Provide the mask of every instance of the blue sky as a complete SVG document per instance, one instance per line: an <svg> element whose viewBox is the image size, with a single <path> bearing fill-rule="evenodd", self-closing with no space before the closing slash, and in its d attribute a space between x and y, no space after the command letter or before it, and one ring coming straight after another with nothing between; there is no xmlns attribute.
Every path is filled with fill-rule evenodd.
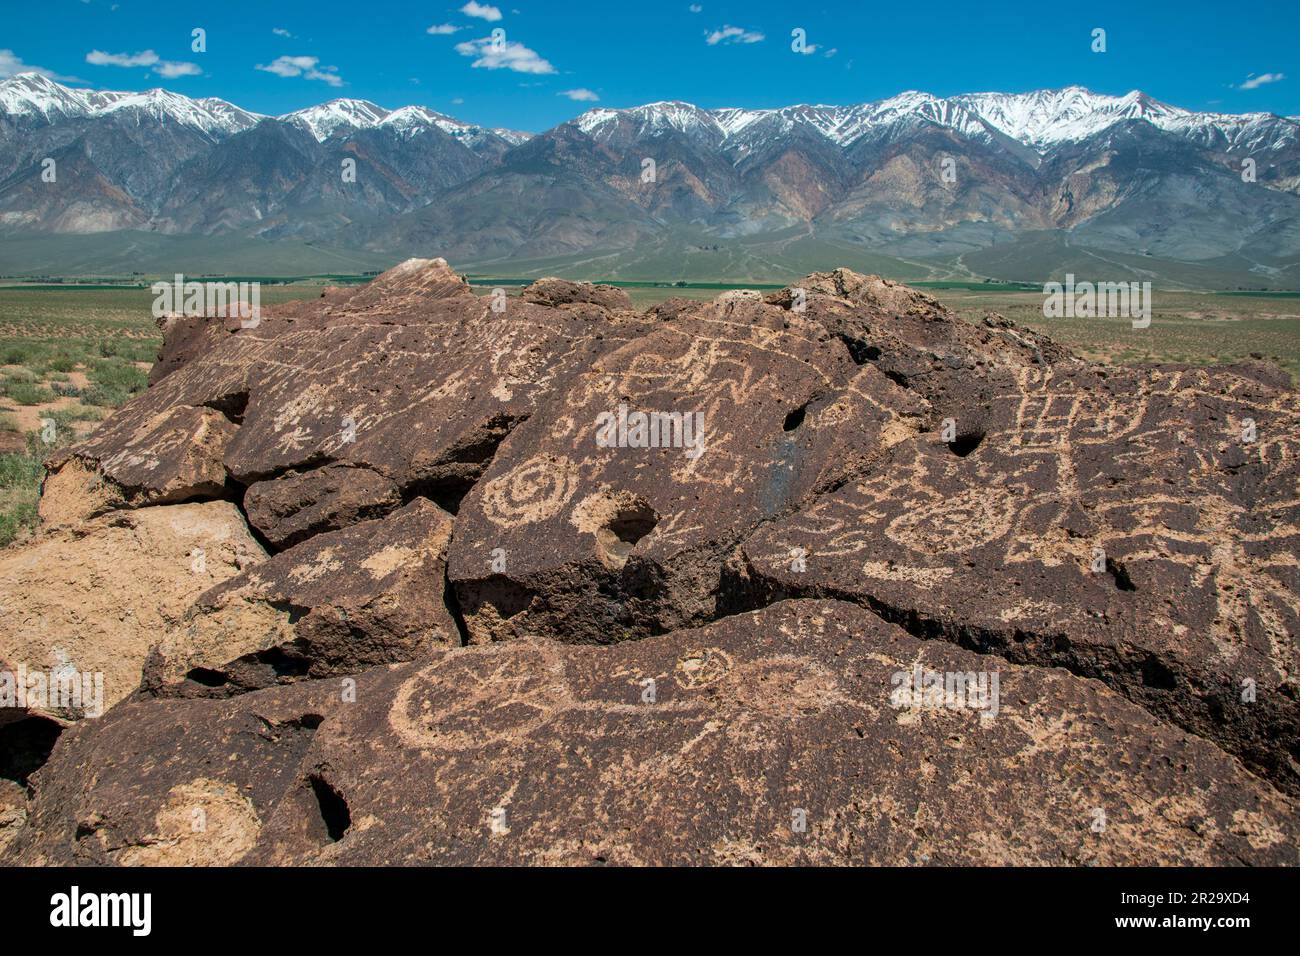
<svg viewBox="0 0 1300 956"><path fill-rule="evenodd" d="M678 98L709 107L865 102L915 88L943 96L985 90L1016 92L1077 84L1115 95L1137 88L1173 104L1194 109L1300 115L1300 2L1001 3L912 2L804 3L631 0L401 3L379 0L160 2L156 0L43 0L33 5L4 0L0 76L31 68L97 88L144 89L158 85L190 96L218 96L260 113L278 114L341 96L369 99L389 108L416 103L477 123L538 132L595 105L621 107ZM1091 52L1093 28L1106 29L1106 53ZM191 30L205 29L207 52L192 51ZM791 32L805 30L807 53L793 52ZM496 28L505 32L495 50L490 37Z"/></svg>

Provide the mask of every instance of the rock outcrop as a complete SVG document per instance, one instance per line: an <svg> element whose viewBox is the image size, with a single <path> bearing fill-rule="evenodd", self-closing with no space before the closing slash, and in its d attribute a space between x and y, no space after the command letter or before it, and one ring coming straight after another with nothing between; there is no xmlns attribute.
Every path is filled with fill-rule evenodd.
<svg viewBox="0 0 1300 956"><path fill-rule="evenodd" d="M402 667L374 669L358 677L354 696L338 681L318 681L215 701L131 702L59 747L41 783L42 796L13 852L25 863L476 864L1116 864L1295 863L1298 832L1292 803L1211 744L1162 724L1103 686L1057 669L1015 666L938 641L920 640L843 601L794 601L706 626L606 648L526 640L447 650ZM894 706L901 676L925 671L986 673L997 671L1001 700L996 715L961 708ZM144 766L125 755L141 751L158 755Z"/></svg>
<svg viewBox="0 0 1300 956"><path fill-rule="evenodd" d="M265 552L250 534L237 508L224 500L119 511L84 523L74 530L63 528L43 535L15 549L0 552L0 663L0 671L15 673L18 667L49 676L68 669L79 675L103 674L103 708L110 708L139 686L142 668L159 635L179 624L186 609L205 591L265 560ZM0 725L10 717L29 713L64 721L80 719L86 707L0 708Z"/></svg>
<svg viewBox="0 0 1300 956"><path fill-rule="evenodd" d="M437 259L408 261L366 285L266 310L256 323L172 323L150 389L48 464L40 538L0 562L8 630L0 670L31 660L115 669L111 711L95 721L41 715L0 725L0 858L30 864L358 863L1296 864L1300 823L1300 562L1300 398L1273 367L1101 366L995 315L965 323L922 292L839 268L773 293L725 292L708 303L674 298L640 314L616 288L543 278L513 295L474 289ZM179 516L220 516L228 530L198 581L184 561Z"/></svg>

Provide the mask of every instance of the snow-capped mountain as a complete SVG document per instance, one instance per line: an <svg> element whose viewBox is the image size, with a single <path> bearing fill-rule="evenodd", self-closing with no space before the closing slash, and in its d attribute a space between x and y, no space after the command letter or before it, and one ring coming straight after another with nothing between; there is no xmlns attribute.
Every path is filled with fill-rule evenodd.
<svg viewBox="0 0 1300 956"><path fill-rule="evenodd" d="M709 111L681 101L659 102L622 110L606 108L589 110L573 121L580 130L600 141L649 135L667 129L728 149L754 145L756 138L784 135L801 126L844 148L866 138L886 137L921 121L950 129L970 139L985 139L997 133L1043 154L1062 143L1079 142L1126 121L1138 120L1208 146L1219 145L1253 150L1286 148L1300 142L1300 125L1293 119L1264 113L1240 114L1197 113L1162 103L1136 90L1120 97L1095 94L1080 86L1018 94L972 93L943 99L920 91L908 91L884 100L849 106L802 105L771 109L724 108Z"/></svg>
<svg viewBox="0 0 1300 956"><path fill-rule="evenodd" d="M337 129L354 130L381 128L393 129L405 135L418 135L421 130L433 126L461 140L474 141L482 138L484 133L492 134L506 141L510 145L516 145L529 139L529 134L505 129L489 129L464 122L421 106L407 106L391 111L369 101L353 99L336 99L320 105L283 115L279 120L304 127L320 142L325 142Z"/></svg>
<svg viewBox="0 0 1300 956"><path fill-rule="evenodd" d="M72 119L91 119L117 114L127 117L144 115L156 120L166 120L219 137L229 136L255 125L263 117L216 98L194 99L160 89L154 89L142 92L92 91L69 88L36 73L22 73L0 83L0 111L14 119L43 121L48 124Z"/></svg>
<svg viewBox="0 0 1300 956"><path fill-rule="evenodd" d="M913 258L969 253L1048 233L1113 253L1221 263L1252 275L1300 275L1300 127L1293 116L1195 113L1138 93L1109 97L1078 87L1013 94L973 93L944 98L916 90L862 104L707 109L679 100L590 110L537 136L475 125L415 104L391 110L365 100L339 99L277 117L260 116L218 99L194 99L161 90L133 93L74 89L31 73L0 82L0 234L109 232L121 230L299 240L488 261L634 249L691 235L690 248L717 251L720 243L783 235L774 256L782 256L790 234ZM657 160L652 186L641 178L645 158ZM58 164L57 186L41 177L50 159ZM354 180L340 177L340 166L356 169Z"/></svg>
<svg viewBox="0 0 1300 956"><path fill-rule="evenodd" d="M374 127L386 117L389 111L365 100L340 98L322 104L280 116L281 121L301 126L309 131L319 142L323 142L339 128L362 129Z"/></svg>

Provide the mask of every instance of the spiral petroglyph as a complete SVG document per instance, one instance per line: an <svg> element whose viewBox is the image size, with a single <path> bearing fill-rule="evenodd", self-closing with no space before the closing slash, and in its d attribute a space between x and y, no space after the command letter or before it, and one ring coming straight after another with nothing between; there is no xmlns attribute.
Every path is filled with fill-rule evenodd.
<svg viewBox="0 0 1300 956"><path fill-rule="evenodd" d="M11 665L39 659L46 668L112 666L103 715L66 732L28 702L0 731L0 863L320 865L769 864L1294 865L1300 839L1297 674L1300 400L1279 371L1268 366L1127 368L1093 363L995 315L967 322L921 292L843 269L806 276L790 289L677 299L634 313L624 292L553 279L481 298L441 260L407 263L366 285L267 310L256 329L172 327L155 382L80 443L55 450L43 488L40 544L0 555L0 697ZM703 454L686 455L685 423L700 416ZM658 416L659 442L640 440L641 412ZM1106 830L1090 830L1092 808L1105 810Z"/></svg>
<svg viewBox="0 0 1300 956"><path fill-rule="evenodd" d="M577 464L562 456L539 456L504 475L486 482L483 494L483 514L492 522L505 526L536 523L553 517L561 512L572 498L580 485Z"/></svg>

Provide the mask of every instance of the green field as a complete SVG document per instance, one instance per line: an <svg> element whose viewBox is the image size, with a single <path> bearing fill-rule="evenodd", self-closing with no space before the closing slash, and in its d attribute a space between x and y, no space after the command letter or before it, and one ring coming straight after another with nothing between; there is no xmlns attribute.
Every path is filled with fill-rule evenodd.
<svg viewBox="0 0 1300 956"><path fill-rule="evenodd" d="M37 492L43 474L42 461L53 449L78 439L115 408L146 387L147 373L162 339L151 314L153 296L146 285L150 278L129 276L79 286L66 283L0 286L0 547L24 536L35 523ZM1166 361L1196 363L1231 362L1251 357L1271 359L1300 379L1300 294L1206 293L1155 290L1151 327L1137 331L1124 319L1047 319L1042 316L1042 293L1011 282L935 280L917 284L968 320L977 320L992 310L1041 331L1088 358L1119 363ZM722 289L746 286L702 277L682 285L651 279L637 279L618 277L636 308L645 309L673 296L708 301ZM319 295L323 285L365 281L355 273L262 286L263 305ZM476 292L485 293L494 285L517 286L531 277L518 274L497 278L487 271L475 277ZM772 282L755 280L748 288L772 289ZM567 274L561 269L547 269L546 274Z"/></svg>
<svg viewBox="0 0 1300 956"><path fill-rule="evenodd" d="M1151 327L1135 331L1127 319L1081 318L1045 318L1042 314L1042 293L981 292L937 289L927 291L967 319L977 319L990 310L1042 332L1088 358L1122 364L1144 362L1227 363L1255 357L1270 359L1289 371L1294 380L1300 380L1300 298L1290 295L1198 293L1154 290Z"/></svg>

